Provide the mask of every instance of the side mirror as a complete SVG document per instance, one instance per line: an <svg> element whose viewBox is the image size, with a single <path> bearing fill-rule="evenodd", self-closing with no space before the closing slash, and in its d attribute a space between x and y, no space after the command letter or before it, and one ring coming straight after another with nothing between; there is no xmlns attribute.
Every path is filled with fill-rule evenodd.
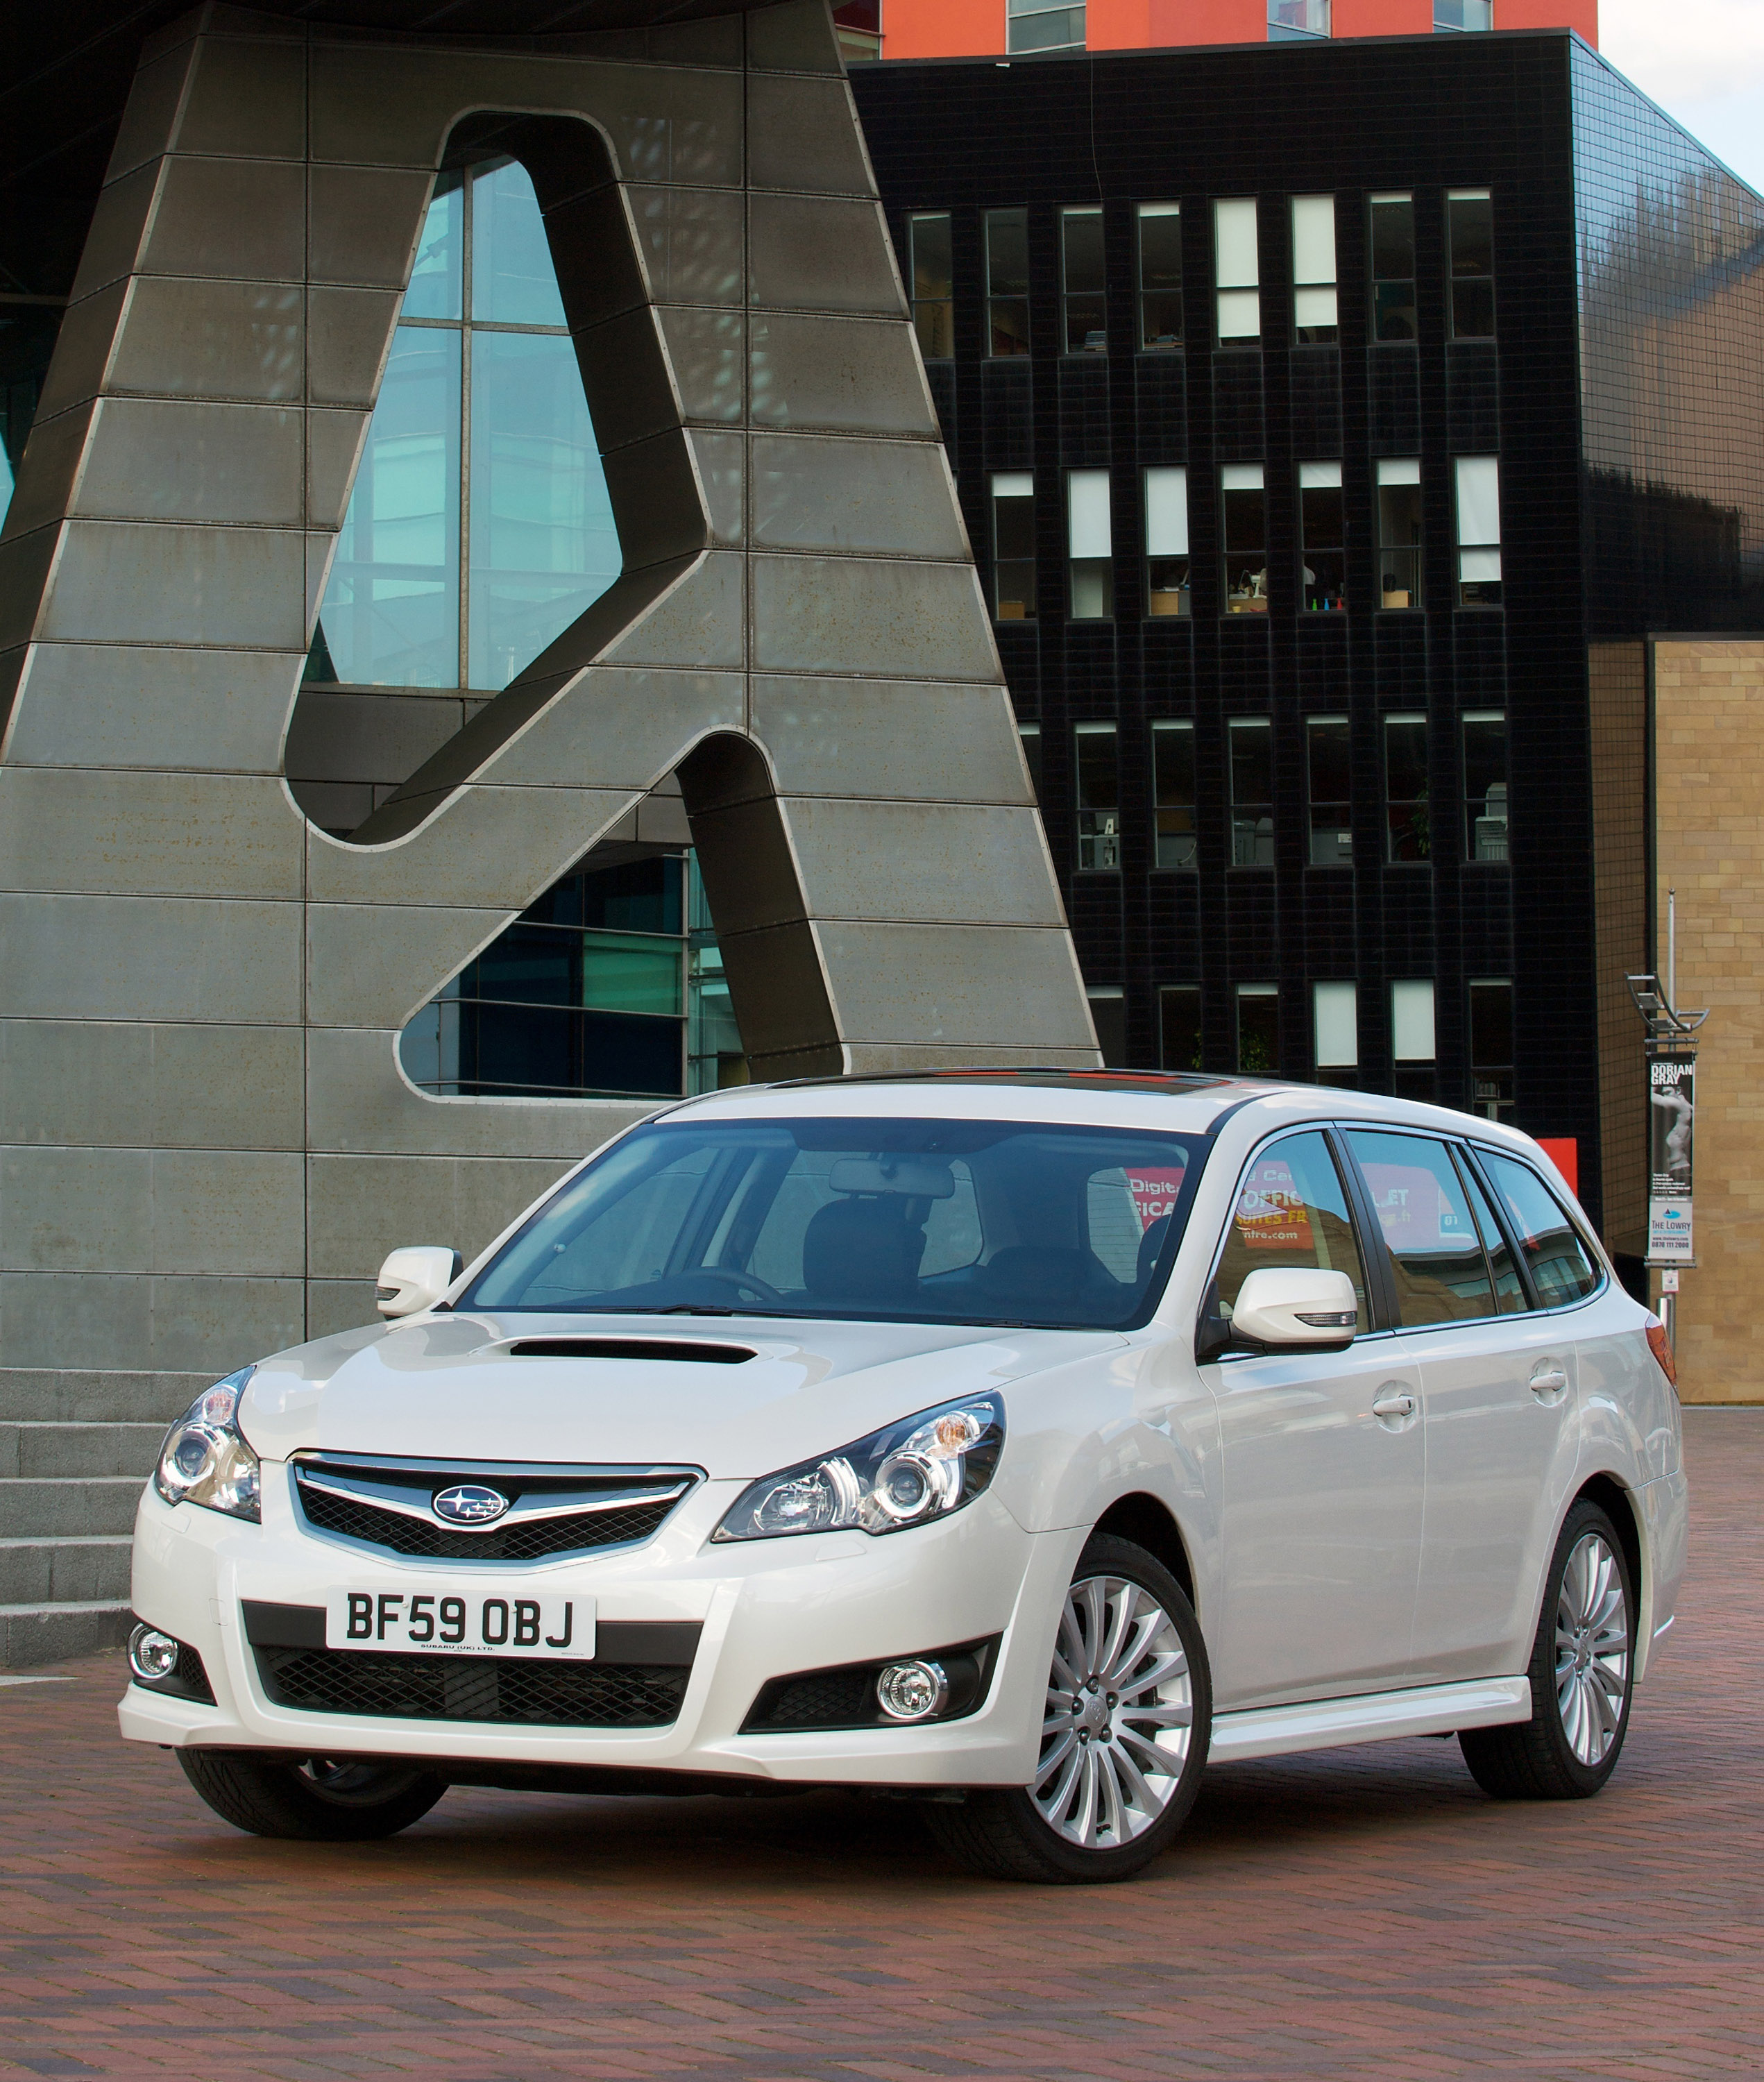
<svg viewBox="0 0 1764 2082"><path fill-rule="evenodd" d="M1358 1320L1358 1304L1351 1279L1344 1272L1305 1267L1265 1267L1251 1272L1244 1280L1231 1316L1231 1339L1273 1348L1341 1349L1353 1342Z"/></svg>
<svg viewBox="0 0 1764 2082"><path fill-rule="evenodd" d="M411 1246L394 1250L385 1261L377 1279L377 1303L380 1313L389 1318L407 1316L432 1308L440 1300L463 1267L459 1253L444 1246Z"/></svg>

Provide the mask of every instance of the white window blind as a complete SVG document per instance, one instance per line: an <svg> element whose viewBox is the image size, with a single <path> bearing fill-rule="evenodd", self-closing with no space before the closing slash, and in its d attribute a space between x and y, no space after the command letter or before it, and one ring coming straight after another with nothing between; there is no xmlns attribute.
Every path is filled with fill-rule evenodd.
<svg viewBox="0 0 1764 2082"><path fill-rule="evenodd" d="M1314 986L1315 1059L1317 1068L1356 1068L1358 1063L1357 986L1353 981L1318 982Z"/></svg>
<svg viewBox="0 0 1764 2082"><path fill-rule="evenodd" d="M1497 581L1501 579L1499 465L1497 457L1461 457L1456 459L1457 521L1460 580L1466 581Z"/></svg>
<svg viewBox="0 0 1764 2082"><path fill-rule="evenodd" d="M1112 537L1109 473L1101 470L1071 470L1067 475L1068 495L1069 554L1072 558L1108 558L1112 553Z"/></svg>
<svg viewBox="0 0 1764 2082"><path fill-rule="evenodd" d="M1216 200L1215 206L1216 285L1220 289L1255 288L1259 283L1257 203L1253 197Z"/></svg>
<svg viewBox="0 0 1764 2082"><path fill-rule="evenodd" d="M1337 280L1334 198L1332 195L1294 197L1291 206L1295 284L1334 284Z"/></svg>
<svg viewBox="0 0 1764 2082"><path fill-rule="evenodd" d="M1261 491L1263 487L1263 466L1260 464L1234 464L1223 466L1221 471L1222 488L1226 491Z"/></svg>
<svg viewBox="0 0 1764 2082"><path fill-rule="evenodd" d="M1145 473L1145 512L1147 555L1154 557L1179 556L1189 554L1189 524L1186 468L1169 466L1149 468Z"/></svg>
<svg viewBox="0 0 1764 2082"><path fill-rule="evenodd" d="M1377 482L1382 486L1419 484L1421 481L1421 465L1418 458L1382 458L1377 463Z"/></svg>
<svg viewBox="0 0 1764 2082"><path fill-rule="evenodd" d="M1015 473L995 473L991 478L994 499L1029 497L1033 495L1033 474L1028 472Z"/></svg>
<svg viewBox="0 0 1764 2082"><path fill-rule="evenodd" d="M1398 1062L1432 1062L1435 1056L1434 984L1431 980L1395 981L1391 985L1391 1004L1393 1055Z"/></svg>
<svg viewBox="0 0 1764 2082"><path fill-rule="evenodd" d="M1301 489L1339 489L1341 485L1341 465L1337 461L1303 462L1299 465L1299 483Z"/></svg>

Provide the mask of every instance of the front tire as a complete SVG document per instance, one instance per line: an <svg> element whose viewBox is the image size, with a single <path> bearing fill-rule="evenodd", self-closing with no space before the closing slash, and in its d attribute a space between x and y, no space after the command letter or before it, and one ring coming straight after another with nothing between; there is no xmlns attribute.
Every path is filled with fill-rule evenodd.
<svg viewBox="0 0 1764 2082"><path fill-rule="evenodd" d="M1048 1682L1037 1777L1023 1789L974 1789L962 1804L928 1807L928 1825L944 1848L970 1870L990 1877L1038 1883L1098 1883L1125 1878L1144 1868L1172 1840L1193 1806L1206 1761L1211 1720L1210 1683L1204 1641L1191 1604L1174 1577L1151 1553L1126 1540L1098 1534L1088 1542L1063 1605Z"/></svg>
<svg viewBox="0 0 1764 2082"><path fill-rule="evenodd" d="M238 1830L260 1836L290 1840L344 1842L381 1840L411 1825L432 1808L447 1789L444 1781L406 1766L314 1758L299 1763L200 1748L179 1750L177 1758L192 1787L213 1811Z"/></svg>
<svg viewBox="0 0 1764 2082"><path fill-rule="evenodd" d="M1602 1507L1583 1498L1568 1513L1547 1579L1542 1613L1528 1671L1534 1702L1533 1717L1526 1723L1459 1733L1460 1747L1476 1783L1494 1798L1509 1799L1587 1798L1600 1791L1615 1767L1627 1730L1632 1688L1636 1607L1627 1562L1613 1522Z"/></svg>

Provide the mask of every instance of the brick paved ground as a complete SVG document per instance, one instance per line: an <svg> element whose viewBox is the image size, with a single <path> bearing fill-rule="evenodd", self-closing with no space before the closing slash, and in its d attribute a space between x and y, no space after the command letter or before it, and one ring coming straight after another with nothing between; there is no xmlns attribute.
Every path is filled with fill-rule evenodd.
<svg viewBox="0 0 1764 2082"><path fill-rule="evenodd" d="M1451 1743L1412 1741L1215 1771L1181 1844L1140 1882L1076 1893L986 1885L953 1873L921 1840L910 1812L820 1797L768 1803L581 1801L457 1792L406 1836L360 1849L267 1844L234 1834L200 1806L170 1757L115 1739L116 1659L71 1665L73 1683L0 1688L3 1804L0 2076L181 2076L194 2082L416 2075L453 2082L655 2076L662 2082L894 2082L949 2077L1093 2082L1196 2078L1680 2078L1764 2072L1764 1742L1758 1722L1764 1684L1764 1411L1687 1415L1695 1521L1692 1575L1678 1625L1637 1706L1627 1752L1610 1790L1588 1806L1499 1806L1476 1791Z"/></svg>

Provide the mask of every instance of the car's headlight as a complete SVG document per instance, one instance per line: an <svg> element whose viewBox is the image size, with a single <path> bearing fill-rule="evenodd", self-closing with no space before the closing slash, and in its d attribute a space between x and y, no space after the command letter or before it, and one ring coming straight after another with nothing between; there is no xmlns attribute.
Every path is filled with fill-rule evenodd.
<svg viewBox="0 0 1764 2082"><path fill-rule="evenodd" d="M970 1501L988 1486L996 1465L1004 1436L1004 1410L998 1397L984 1395L962 1399L905 1418L832 1454L777 1472L749 1486L712 1535L715 1541L743 1540L856 1528L874 1535L894 1532L949 1515Z"/></svg>
<svg viewBox="0 0 1764 2082"><path fill-rule="evenodd" d="M166 1433L153 1481L158 1494L169 1503L191 1502L254 1522L260 1520L259 1460L237 1427L237 1407L240 1396L256 1368L247 1365L203 1392Z"/></svg>

